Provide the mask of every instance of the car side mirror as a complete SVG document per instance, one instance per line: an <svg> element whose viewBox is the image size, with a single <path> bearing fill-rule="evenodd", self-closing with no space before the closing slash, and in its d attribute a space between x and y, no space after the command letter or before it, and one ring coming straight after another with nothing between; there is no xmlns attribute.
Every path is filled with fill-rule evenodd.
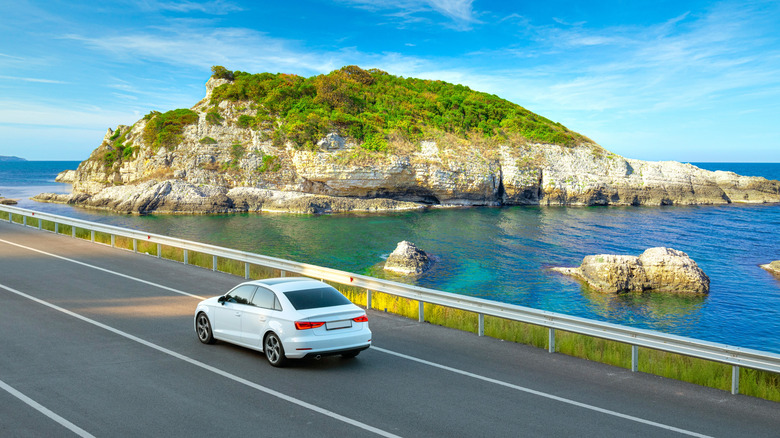
<svg viewBox="0 0 780 438"><path fill-rule="evenodd" d="M224 303L225 303L227 299L226 300L226 296L221 296L218 298L218 302L224 305Z"/></svg>

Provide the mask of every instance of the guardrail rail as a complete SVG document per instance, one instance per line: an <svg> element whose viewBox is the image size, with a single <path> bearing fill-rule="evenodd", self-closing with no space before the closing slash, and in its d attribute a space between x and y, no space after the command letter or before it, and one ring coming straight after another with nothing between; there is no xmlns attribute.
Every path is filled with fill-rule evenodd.
<svg viewBox="0 0 780 438"><path fill-rule="evenodd" d="M424 304L428 303L475 313L478 317L477 335L484 336L484 319L485 315L546 327L548 331L548 352L555 352L555 329L629 344L631 348L631 371L638 371L638 346L732 365L731 394L739 394L739 368L744 367L758 370L780 373L780 354L771 353L625 326L462 295L385 280L324 267L297 262L181 239L97 223L0 204L0 210L8 214L7 222L28 226L28 218L37 218L37 228L42 229L43 220L54 223L54 232L58 234L60 225L70 225L72 237L76 237L77 228L91 232L91 241L95 242L95 232L109 234L112 247L117 237L133 239L133 251L138 252L138 241L157 244L157 258L161 257L161 244L183 250L184 263L188 264L188 251L212 255L212 269L216 271L218 257L245 263L245 278L249 278L250 264L278 270L283 274L292 273L366 290L367 307L372 309L371 296L373 291L417 301L419 305L418 318L421 323L425 320Z"/></svg>

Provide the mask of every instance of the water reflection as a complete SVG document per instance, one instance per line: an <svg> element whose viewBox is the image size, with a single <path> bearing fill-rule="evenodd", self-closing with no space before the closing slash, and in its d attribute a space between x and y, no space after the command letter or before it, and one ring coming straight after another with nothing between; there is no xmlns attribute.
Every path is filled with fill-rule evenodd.
<svg viewBox="0 0 780 438"><path fill-rule="evenodd" d="M589 301L589 307L591 311L609 321L629 322L633 326L657 329L663 331L675 331L670 329L686 330L691 327L695 327L700 321L700 315L706 301L706 295L694 295L672 294L646 291L639 293L623 293L619 294L598 292L582 285L582 293Z"/></svg>

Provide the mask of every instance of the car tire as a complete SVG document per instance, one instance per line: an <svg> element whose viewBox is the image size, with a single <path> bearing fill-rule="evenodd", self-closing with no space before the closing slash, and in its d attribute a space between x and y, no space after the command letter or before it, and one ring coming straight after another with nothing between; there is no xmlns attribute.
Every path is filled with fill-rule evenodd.
<svg viewBox="0 0 780 438"><path fill-rule="evenodd" d="M341 354L342 358L348 359L355 358L360 352L360 350L355 350L351 351L345 352Z"/></svg>
<svg viewBox="0 0 780 438"><path fill-rule="evenodd" d="M215 341L209 319L205 313L202 312L197 315L196 320L196 331L198 338L202 343L207 344L211 344L215 343Z"/></svg>
<svg viewBox="0 0 780 438"><path fill-rule="evenodd" d="M278 337L275 333L272 332L267 334L264 340L264 352L269 363L275 367L282 367L286 364L287 360L285 356L283 345Z"/></svg>

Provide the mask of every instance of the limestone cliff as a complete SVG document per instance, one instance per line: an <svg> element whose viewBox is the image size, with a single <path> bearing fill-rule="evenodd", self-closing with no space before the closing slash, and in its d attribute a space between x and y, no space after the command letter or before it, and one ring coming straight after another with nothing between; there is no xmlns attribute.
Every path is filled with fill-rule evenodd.
<svg viewBox="0 0 780 438"><path fill-rule="evenodd" d="M366 134L372 126L355 124L356 117L365 117L367 103L345 116L333 101L331 109L335 122L304 112L292 121L267 108L272 104L234 93L231 98L213 98L233 84L232 74L227 79L214 76L206 83L206 97L189 110L176 110L163 114L154 112L130 126L109 129L100 145L73 173L73 195L42 194L35 199L134 213L156 212L296 211L295 212L378 211L427 205L685 205L685 204L722 204L731 202L780 202L780 182L757 177L743 177L730 172L712 172L676 162L646 162L614 155L582 136L516 106L511 121L515 124L478 119L470 130L456 133L422 123L403 132L414 132L414 135L400 135L400 128ZM356 77L366 83L386 77L384 73L368 73L355 67L341 81L351 81ZM565 139L564 145L541 140L532 134L543 128ZM315 78L319 93L308 101L326 100L320 97L334 84ZM511 129L513 126L532 127L535 131ZM475 126L492 135L478 135Z"/></svg>

